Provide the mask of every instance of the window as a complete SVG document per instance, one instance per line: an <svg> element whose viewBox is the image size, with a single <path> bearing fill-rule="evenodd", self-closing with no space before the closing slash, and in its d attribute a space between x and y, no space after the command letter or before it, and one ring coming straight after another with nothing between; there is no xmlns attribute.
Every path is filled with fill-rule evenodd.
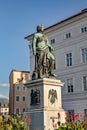
<svg viewBox="0 0 87 130"><path fill-rule="evenodd" d="M83 84L84 90L87 90L87 76L83 76Z"/></svg>
<svg viewBox="0 0 87 130"><path fill-rule="evenodd" d="M82 49L82 61L83 63L87 63L87 48L83 48L85 49Z"/></svg>
<svg viewBox="0 0 87 130"><path fill-rule="evenodd" d="M87 122L87 109L84 109L84 117Z"/></svg>
<svg viewBox="0 0 87 130"><path fill-rule="evenodd" d="M4 106L2 102L1 107L3 107Z"/></svg>
<svg viewBox="0 0 87 130"><path fill-rule="evenodd" d="M3 108L1 108L1 111L3 111Z"/></svg>
<svg viewBox="0 0 87 130"><path fill-rule="evenodd" d="M66 39L71 38L71 33L66 33Z"/></svg>
<svg viewBox="0 0 87 130"><path fill-rule="evenodd" d="M87 32L87 27L83 27L82 29L81 27L81 32L83 33Z"/></svg>
<svg viewBox="0 0 87 130"><path fill-rule="evenodd" d="M23 101L25 101L25 96L23 96Z"/></svg>
<svg viewBox="0 0 87 130"><path fill-rule="evenodd" d="M25 108L23 108L23 112L25 112Z"/></svg>
<svg viewBox="0 0 87 130"><path fill-rule="evenodd" d="M18 86L16 86L16 89L19 90L21 88Z"/></svg>
<svg viewBox="0 0 87 130"><path fill-rule="evenodd" d="M87 117L87 109L84 109L84 113Z"/></svg>
<svg viewBox="0 0 87 130"><path fill-rule="evenodd" d="M55 43L55 39L51 39L51 44Z"/></svg>
<svg viewBox="0 0 87 130"><path fill-rule="evenodd" d="M74 91L73 88L73 79L71 78L72 79L67 79L67 85L68 93L72 93Z"/></svg>
<svg viewBox="0 0 87 130"><path fill-rule="evenodd" d="M72 53L68 53L67 55L66 53L66 65L68 66L72 66Z"/></svg>
<svg viewBox="0 0 87 130"><path fill-rule="evenodd" d="M26 90L25 86L23 86L23 90Z"/></svg>
<svg viewBox="0 0 87 130"><path fill-rule="evenodd" d="M16 108L16 114L19 114L19 108Z"/></svg>
<svg viewBox="0 0 87 130"><path fill-rule="evenodd" d="M74 116L74 110L68 110L68 118L70 122L71 122Z"/></svg>
<svg viewBox="0 0 87 130"><path fill-rule="evenodd" d="M9 104L5 104L6 108L8 105Z"/></svg>
<svg viewBox="0 0 87 130"><path fill-rule="evenodd" d="M19 96L16 96L16 101L19 101Z"/></svg>

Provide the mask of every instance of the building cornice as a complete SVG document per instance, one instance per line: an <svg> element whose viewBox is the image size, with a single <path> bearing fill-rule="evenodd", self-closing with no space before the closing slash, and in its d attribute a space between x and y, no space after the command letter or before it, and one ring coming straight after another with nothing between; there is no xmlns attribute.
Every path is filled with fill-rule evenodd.
<svg viewBox="0 0 87 130"><path fill-rule="evenodd" d="M68 25L79 20L84 18L87 17L87 9L82 10L81 12L74 15L70 17L55 24L53 24L53 25L48 27L44 29L44 33L47 34L52 32L60 28ZM29 41L31 41L31 40L33 36L33 34L31 34L23 38Z"/></svg>

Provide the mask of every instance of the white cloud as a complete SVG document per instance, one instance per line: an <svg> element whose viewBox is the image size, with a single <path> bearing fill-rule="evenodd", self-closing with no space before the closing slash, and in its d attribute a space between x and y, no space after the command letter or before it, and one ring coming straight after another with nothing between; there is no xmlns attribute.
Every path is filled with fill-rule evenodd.
<svg viewBox="0 0 87 130"><path fill-rule="evenodd" d="M9 87L9 84L7 84L3 83L5 84L0 84L0 87Z"/></svg>
<svg viewBox="0 0 87 130"><path fill-rule="evenodd" d="M0 94L0 98L7 98L8 100L8 97L4 95Z"/></svg>

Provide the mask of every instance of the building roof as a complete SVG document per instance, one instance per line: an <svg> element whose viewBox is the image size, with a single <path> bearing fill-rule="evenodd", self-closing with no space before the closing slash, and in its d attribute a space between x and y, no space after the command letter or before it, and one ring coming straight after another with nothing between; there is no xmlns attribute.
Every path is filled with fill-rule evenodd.
<svg viewBox="0 0 87 130"><path fill-rule="evenodd" d="M14 72L19 72L26 73L30 74L30 71L22 71L14 69L12 70L11 71L9 77L10 79L10 75Z"/></svg>
<svg viewBox="0 0 87 130"><path fill-rule="evenodd" d="M30 73L30 71L25 71L21 70L23 71L14 69L10 72L16 71L14 72L21 72L26 73Z"/></svg>
<svg viewBox="0 0 87 130"><path fill-rule="evenodd" d="M53 26L50 26L44 29L44 31L45 31L55 26L67 21L78 16L87 12L87 8L84 9L80 11L82 12L80 12L68 18L57 23L52 25ZM29 40L28 38L30 37L31 38L33 34L31 34L23 38Z"/></svg>

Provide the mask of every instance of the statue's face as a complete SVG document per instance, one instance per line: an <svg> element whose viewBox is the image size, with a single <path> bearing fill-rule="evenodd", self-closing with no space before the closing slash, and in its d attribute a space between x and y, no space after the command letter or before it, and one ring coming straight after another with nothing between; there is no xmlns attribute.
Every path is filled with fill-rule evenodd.
<svg viewBox="0 0 87 130"><path fill-rule="evenodd" d="M41 29L43 32L44 28L43 25L42 25Z"/></svg>
<svg viewBox="0 0 87 130"><path fill-rule="evenodd" d="M38 25L37 28L38 33L39 31L43 32L44 28L43 25Z"/></svg>

